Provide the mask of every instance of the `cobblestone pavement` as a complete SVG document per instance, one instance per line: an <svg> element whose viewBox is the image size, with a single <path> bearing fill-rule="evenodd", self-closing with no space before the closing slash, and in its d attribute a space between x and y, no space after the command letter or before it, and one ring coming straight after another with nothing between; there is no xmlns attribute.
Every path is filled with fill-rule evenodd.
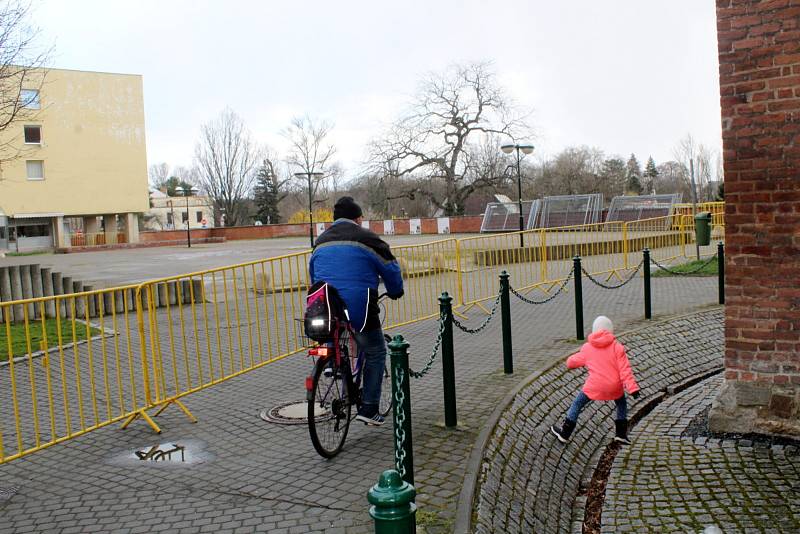
<svg viewBox="0 0 800 534"><path fill-rule="evenodd" d="M770 445L743 440L719 439L686 435L687 428L693 419L708 409L723 380L718 376L696 385L658 405L632 432L633 446L621 449L615 460L607 486L602 518L602 532L699 532L709 525L715 525L725 532L800 532L800 447L791 445Z"/></svg>
<svg viewBox="0 0 800 534"><path fill-rule="evenodd" d="M591 403L582 412L572 440L564 446L548 431L551 424L562 421L569 406L585 380L585 371L567 369L561 361L555 365L541 373L516 394L512 402L501 416L483 452L479 489L475 498L474 531L483 534L499 532L580 532L584 513L580 504L573 506L581 489L587 487L599 454L613 437L613 403ZM649 402L663 394L664 388L719 369L722 365L722 308L693 313L643 327L619 338L627 347L630 361L643 395L637 400L629 399L629 413L632 418Z"/></svg>
<svg viewBox="0 0 800 534"><path fill-rule="evenodd" d="M303 356L288 358L186 397L184 401L200 421L191 425L176 408L170 408L158 419L165 433L156 437L144 423L136 422L125 431L110 426L0 466L0 532L220 532L372 532L365 493L382 471L393 465L391 424L377 430L354 424L342 454L329 462L314 453L306 427L268 424L258 418L260 410L304 398L303 380L311 365ZM441 366L437 363L427 377L412 382L412 396L416 473L420 508L419 523L430 532L451 532L458 496L464 480L466 462L477 435L500 400L532 370L576 349L572 293L567 293L544 306L531 306L512 300L516 374L503 376L499 319L494 320L480 336L455 333L459 429L443 429ZM689 311L716 301L716 280L712 278L653 279L653 309L655 317ZM603 290L584 281L585 314L588 325L599 312L613 317L620 331L642 324L641 283L637 281L617 290ZM185 464L157 464L135 460L132 452L160 443L184 443L199 461ZM438 324L430 320L398 329L412 343L412 368L422 367L432 347ZM476 325L482 318L473 313L467 324Z"/></svg>

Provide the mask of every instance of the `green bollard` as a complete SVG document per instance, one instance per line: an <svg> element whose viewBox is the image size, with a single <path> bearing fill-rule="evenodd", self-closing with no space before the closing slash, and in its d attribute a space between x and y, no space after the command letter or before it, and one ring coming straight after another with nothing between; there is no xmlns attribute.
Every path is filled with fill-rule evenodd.
<svg viewBox="0 0 800 534"><path fill-rule="evenodd" d="M392 376L393 406L396 468L407 484L414 485L413 447L411 417L410 390L410 377L408 359L408 349L409 345L404 339L402 335L396 335L389 344Z"/></svg>
<svg viewBox="0 0 800 534"><path fill-rule="evenodd" d="M644 295L645 317L647 319L651 319L652 315L651 308L651 284L650 261L650 253L649 248L643 248L643 259Z"/></svg>
<svg viewBox="0 0 800 534"><path fill-rule="evenodd" d="M445 322L442 337L442 346L443 385L445 416L445 426L451 428L457 426L457 414L455 380L454 359L453 329L452 312L452 299L446 291L439 296L440 307L440 311L444 318Z"/></svg>
<svg viewBox="0 0 800 534"><path fill-rule="evenodd" d="M722 242L718 242L717 249L718 273L718 284L719 300L719 304L725 304L725 294L724 290L725 284L725 277L724 254L724 245Z"/></svg>
<svg viewBox="0 0 800 534"><path fill-rule="evenodd" d="M374 521L375 529L375 534L413 534L416 530L415 520L416 506L414 502L416 492L414 486L404 481L396 470L386 470L381 475L377 484L368 491L368 500L371 505L369 512Z"/></svg>
<svg viewBox="0 0 800 534"><path fill-rule="evenodd" d="M578 340L584 340L583 304L582 299L582 281L581 260L580 256L576 256L573 258L574 268L574 278L575 300L576 335Z"/></svg>
<svg viewBox="0 0 800 534"><path fill-rule="evenodd" d="M509 274L505 270L499 275L501 290L501 313L502 327L503 347L504 369L504 374L513 374L513 363L512 340L510 304L509 287Z"/></svg>

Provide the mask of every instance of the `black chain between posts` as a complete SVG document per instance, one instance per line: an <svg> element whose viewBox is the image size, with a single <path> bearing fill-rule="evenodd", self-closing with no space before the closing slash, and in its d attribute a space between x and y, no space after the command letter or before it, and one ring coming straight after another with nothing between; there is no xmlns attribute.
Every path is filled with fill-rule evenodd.
<svg viewBox="0 0 800 534"><path fill-rule="evenodd" d="M401 409L396 410L397 416L394 426L394 430L396 442L395 451L395 467L402 477L406 476L405 461L406 454L405 447L405 431L404 427L405 417L404 405L405 397L402 386L405 379L404 373L402 367L397 365L395 375L397 388L395 394L395 405Z"/></svg>
<svg viewBox="0 0 800 534"><path fill-rule="evenodd" d="M655 259L651 258L651 262L661 269L671 274L676 275L689 275L694 274L700 271L708 265L717 258L717 254L715 254L706 261L697 267L697 268L690 271L680 272L682 271L674 271L667 267L662 265Z"/></svg>
<svg viewBox="0 0 800 534"><path fill-rule="evenodd" d="M502 289L498 294L488 316L481 325L473 329L466 326L461 323L453 315L453 324L457 327L462 331L469 334L476 334L482 331L489 323L495 315L501 300L502 294Z"/></svg>
<svg viewBox="0 0 800 534"><path fill-rule="evenodd" d="M574 265L573 267L556 292L549 296L545 299L540 301L529 299L524 296L512 287L509 284L509 289L511 293L524 302L528 304L535 305L539 305L547 303L551 301L557 297L565 288L574 275Z"/></svg>
<svg viewBox="0 0 800 534"><path fill-rule="evenodd" d="M441 345L445 328L445 317L443 313L440 313L439 322L439 330L435 344L435 345L430 355L427 363L421 371L415 371L409 368L409 373L411 377L419 379L426 375L432 367Z"/></svg>
<svg viewBox="0 0 800 534"><path fill-rule="evenodd" d="M632 281L644 264L644 258L626 280L616 285L612 285L606 284L597 280L588 272L582 267L581 268L582 273L593 283L605 289L615 289L620 288L626 285L631 281Z"/></svg>

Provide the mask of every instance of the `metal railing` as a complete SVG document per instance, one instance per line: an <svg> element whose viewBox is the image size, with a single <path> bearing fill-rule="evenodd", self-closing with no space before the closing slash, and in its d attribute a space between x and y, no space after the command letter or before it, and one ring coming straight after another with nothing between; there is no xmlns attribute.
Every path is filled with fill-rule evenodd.
<svg viewBox="0 0 800 534"><path fill-rule="evenodd" d="M303 252L149 281L138 285L0 303L0 411L0 464L123 419L124 426L141 417L156 431L161 431L148 412L155 410L154 417L173 404L194 419L181 400L185 396L302 351L307 345L301 321L309 278L307 267L311 251ZM386 303L385 329L441 315L436 297L447 291L452 297L452 313L461 316L474 307L489 313L490 301L498 299L497 281L501 271L508 271L518 292L537 302L557 292L571 276L574 255L582 256L584 272L611 286L628 279L640 263L639 254L647 246L654 260L662 263L695 253L693 216L679 214L641 221L605 223L525 231L521 248L519 232L394 247L405 282L405 298ZM704 256L715 253L704 248Z"/></svg>
<svg viewBox="0 0 800 534"><path fill-rule="evenodd" d="M118 244L122 244L127 242L127 238L125 232L100 232L98 233L89 233L69 234L68 239L71 247L89 247Z"/></svg>
<svg viewBox="0 0 800 534"><path fill-rule="evenodd" d="M147 367L141 358L140 339L137 330L136 286L124 287L0 303L3 318L0 322L0 464L123 419L151 405Z"/></svg>

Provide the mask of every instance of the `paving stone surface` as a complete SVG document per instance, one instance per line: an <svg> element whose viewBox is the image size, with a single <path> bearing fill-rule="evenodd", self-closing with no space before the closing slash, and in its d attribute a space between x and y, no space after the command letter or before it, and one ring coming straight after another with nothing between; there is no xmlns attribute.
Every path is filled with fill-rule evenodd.
<svg viewBox="0 0 800 534"><path fill-rule="evenodd" d="M633 445L620 450L615 459L607 486L602 518L602 533L651 531L660 532L700 532L705 528L715 524L723 532L800 532L800 445L772 445L744 440L687 436L687 428L694 418L706 411L723 380L718 375L666 400L637 425L631 434Z"/></svg>
<svg viewBox="0 0 800 534"><path fill-rule="evenodd" d="M123 432L115 424L0 466L0 496L0 525L0 532L157 532L372 532L365 494L383 470L393 466L392 424L376 429L353 424L344 451L332 461L321 459L312 448L306 426L283 426L263 422L258 416L262 409L304 398L304 378L312 368L309 359L296 355L185 397L184 401L200 421L193 425L173 406L158 418L165 432L156 436L143 422L136 422ZM506 377L502 372L502 350L499 319L494 319L482 333L473 337L457 331L455 337L459 429L443 429L442 378L439 361L425 378L412 382L413 422L420 525L430 532L452 532L457 499L464 480L466 462L477 436L499 401L531 371L576 350L573 293L566 293L544 306L530 306L512 298L516 374ZM614 319L620 332L643 324L641 282L637 280L618 290L605 290L584 281L584 296L587 331L594 316L603 313ZM713 304L717 296L715 278L653 279L654 317L686 312ZM202 460L196 463L158 465L133 459L133 452L161 443L183 443ZM421 368L430 353L438 326L432 320L397 329L410 340L412 368ZM562 412L566 400L544 399L549 412ZM553 478L555 494L561 491L565 474ZM473 311L466 323L476 325L483 318ZM561 507L559 498L552 498L548 507ZM571 397L576 384L566 384ZM606 436L610 427L603 427L599 433ZM586 427L583 436L594 433Z"/></svg>

